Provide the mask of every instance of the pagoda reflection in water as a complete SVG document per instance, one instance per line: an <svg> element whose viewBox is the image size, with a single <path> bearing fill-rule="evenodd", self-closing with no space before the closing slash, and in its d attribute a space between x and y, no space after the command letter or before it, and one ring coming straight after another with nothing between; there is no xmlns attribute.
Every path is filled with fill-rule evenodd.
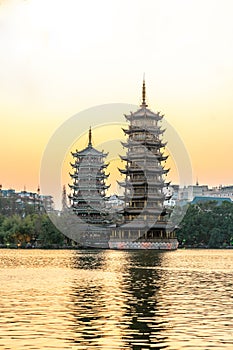
<svg viewBox="0 0 233 350"><path fill-rule="evenodd" d="M124 207L120 214L120 221L111 220L106 210L105 204L106 198L105 192L108 187L105 183L108 176L105 172L104 158L108 155L94 149L91 142L91 129L89 133L89 146L80 152L71 153L76 160L72 167L75 171L71 176L74 184L70 186L74 193L70 197L73 210L81 219L90 224L90 236L94 227L105 227L105 237L108 247L112 249L164 249L169 250L177 248L178 242L175 236L174 226L169 220L169 214L164 208L164 202L167 198L164 189L170 184L165 182L164 176L170 171L163 166L168 156L164 155L164 149L166 145L162 140L163 130L160 125L163 115L153 112L147 108L145 81L143 81L142 96L142 103L139 109L135 112L125 116L129 124L128 129L122 129L128 138L126 142L121 144L127 149L126 155L120 157L125 163L125 169L119 169L126 179L118 184L124 187Z"/></svg>

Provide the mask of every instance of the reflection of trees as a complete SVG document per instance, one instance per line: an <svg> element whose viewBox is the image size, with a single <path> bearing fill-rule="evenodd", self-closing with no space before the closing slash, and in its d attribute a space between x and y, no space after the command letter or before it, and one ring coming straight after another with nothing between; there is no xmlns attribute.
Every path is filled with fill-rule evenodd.
<svg viewBox="0 0 233 350"><path fill-rule="evenodd" d="M159 349L166 348L165 339L163 335L166 325L163 321L163 317L157 306L157 299L156 294L162 288L161 271L156 268L162 265L163 253L143 251L132 252L112 251L81 251L76 254L73 260L73 265L76 270L76 278L72 286L71 300L72 328L75 335L72 341L82 347L92 348L97 347L101 349L136 349L148 348L152 345Z"/></svg>

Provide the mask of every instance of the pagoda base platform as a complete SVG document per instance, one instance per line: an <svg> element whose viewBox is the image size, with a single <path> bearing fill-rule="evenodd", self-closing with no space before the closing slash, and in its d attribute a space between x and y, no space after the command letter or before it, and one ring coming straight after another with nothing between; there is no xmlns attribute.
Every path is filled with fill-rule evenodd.
<svg viewBox="0 0 233 350"><path fill-rule="evenodd" d="M83 222L72 212L59 216L55 213L52 217L53 222L65 236L72 240L82 249L105 249L128 250L176 250L178 247L178 242L170 226L168 228L168 232L166 232L164 224L159 225L157 224L156 228L159 232L153 231L154 237L145 237L146 234L151 232L143 226L141 227L137 224L137 229L131 225L123 227L117 227L114 225L100 225L102 226L92 225ZM161 234L161 237L155 236Z"/></svg>
<svg viewBox="0 0 233 350"><path fill-rule="evenodd" d="M178 247L178 243L177 239L173 238L171 239L163 239L143 240L138 241L122 240L110 240L109 243L109 247L110 249L121 250L171 250L176 250Z"/></svg>

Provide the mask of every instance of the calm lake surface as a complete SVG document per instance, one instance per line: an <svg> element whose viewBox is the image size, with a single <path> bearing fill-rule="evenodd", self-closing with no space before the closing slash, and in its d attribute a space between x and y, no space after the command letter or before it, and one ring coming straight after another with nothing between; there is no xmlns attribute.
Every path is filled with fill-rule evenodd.
<svg viewBox="0 0 233 350"><path fill-rule="evenodd" d="M110 251L8 250L1 249L0 254L0 274L1 278L0 297L0 349L83 349L121 349L233 349L233 250L180 250L172 252L140 251Z"/></svg>

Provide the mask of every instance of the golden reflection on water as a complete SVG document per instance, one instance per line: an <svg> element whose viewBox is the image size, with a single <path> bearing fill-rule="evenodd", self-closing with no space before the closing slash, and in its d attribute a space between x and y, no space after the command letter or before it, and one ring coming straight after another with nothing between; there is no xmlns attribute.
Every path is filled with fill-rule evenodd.
<svg viewBox="0 0 233 350"><path fill-rule="evenodd" d="M233 250L180 250L173 252L138 251L86 251L0 250L0 273L1 277L0 302L0 349L83 349L107 349L111 350L130 349L217 349L233 349L233 313L232 309L233 293Z"/></svg>
<svg viewBox="0 0 233 350"><path fill-rule="evenodd" d="M102 349L102 348L121 349L125 348L124 335L124 331L127 327L127 323L122 323L124 312L128 307L122 291L123 280L124 258L123 254L116 259L108 251L83 255L77 255L75 263L75 268L85 270L85 282L82 283L83 286L80 290L80 280L74 280L72 298L74 308L73 312L76 320L75 325L76 333L76 337L75 341L80 344L80 348L85 346L88 350L90 346Z"/></svg>

